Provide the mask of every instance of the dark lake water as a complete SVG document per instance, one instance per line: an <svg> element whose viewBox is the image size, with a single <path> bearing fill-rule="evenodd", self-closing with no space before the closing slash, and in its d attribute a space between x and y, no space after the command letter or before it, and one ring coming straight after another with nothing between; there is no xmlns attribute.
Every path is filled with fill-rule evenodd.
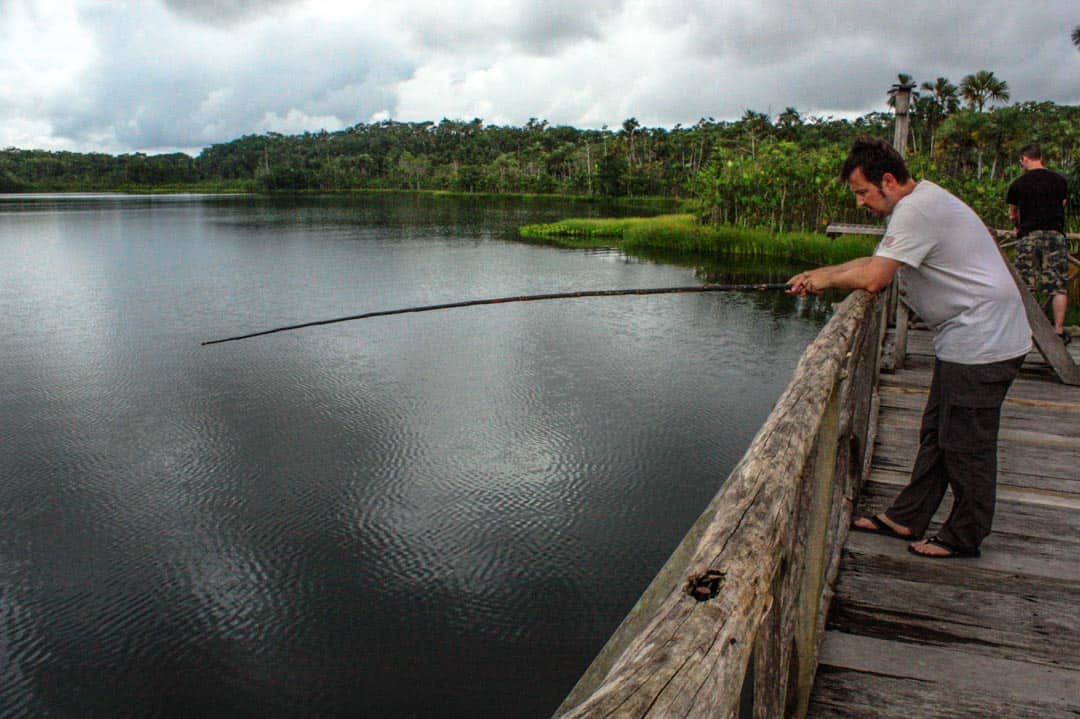
<svg viewBox="0 0 1080 719"><path fill-rule="evenodd" d="M786 279L787 269L682 266L605 251L572 251L518 241L515 226L605 211L585 204L382 196L263 199L247 197L8 197L0 201L0 717L151 716L549 717L734 466L788 380L797 358L824 321L819 312L779 293L669 295L509 304L345 323L208 347L200 341L307 320L399 307L506 295Z"/></svg>

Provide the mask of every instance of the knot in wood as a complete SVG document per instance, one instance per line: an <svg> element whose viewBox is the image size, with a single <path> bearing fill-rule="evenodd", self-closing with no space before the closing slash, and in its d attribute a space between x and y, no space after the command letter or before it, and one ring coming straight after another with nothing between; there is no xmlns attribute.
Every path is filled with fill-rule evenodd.
<svg viewBox="0 0 1080 719"><path fill-rule="evenodd" d="M702 602L712 599L719 593L719 589L725 577L725 573L717 570L708 570L702 574L694 575L689 578L684 590L689 595L697 601Z"/></svg>

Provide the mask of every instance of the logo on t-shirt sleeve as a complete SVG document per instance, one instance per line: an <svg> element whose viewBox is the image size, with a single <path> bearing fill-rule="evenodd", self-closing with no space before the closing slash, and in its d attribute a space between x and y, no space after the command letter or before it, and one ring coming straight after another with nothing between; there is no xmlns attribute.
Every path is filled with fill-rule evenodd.
<svg viewBox="0 0 1080 719"><path fill-rule="evenodd" d="M894 236L890 235L886 235L882 241L882 245L886 247L890 247L894 244L896 240Z"/></svg>

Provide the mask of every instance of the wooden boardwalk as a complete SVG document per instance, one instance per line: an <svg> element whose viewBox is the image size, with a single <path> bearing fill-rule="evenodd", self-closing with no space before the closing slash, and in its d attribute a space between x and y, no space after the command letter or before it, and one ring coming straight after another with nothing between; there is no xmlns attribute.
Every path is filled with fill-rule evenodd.
<svg viewBox="0 0 1080 719"><path fill-rule="evenodd" d="M888 719L979 718L1042 719L1080 716L1080 387L1059 384L1036 352L1032 354L1004 403L999 446L999 489L994 531L984 543L981 559L933 560L911 556L904 541L855 532L848 535L807 716ZM929 383L933 358L928 332L910 332L904 370L881 375L879 419L871 471L856 509L860 515L882 511L906 481L916 452L918 426ZM928 534L943 520L950 501L947 497ZM1080 360L1080 341L1068 348Z"/></svg>

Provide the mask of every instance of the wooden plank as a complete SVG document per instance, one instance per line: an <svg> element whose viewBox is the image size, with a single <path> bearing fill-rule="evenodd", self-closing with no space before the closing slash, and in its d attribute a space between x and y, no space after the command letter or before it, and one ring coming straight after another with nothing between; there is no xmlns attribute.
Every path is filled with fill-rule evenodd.
<svg viewBox="0 0 1080 719"><path fill-rule="evenodd" d="M1055 334L1053 326L1012 263L1002 252L1002 258L1013 277L1022 299L1032 333L1032 340L1054 370L1061 382L1068 385L1080 385L1080 367L1074 361L1059 337Z"/></svg>
<svg viewBox="0 0 1080 719"><path fill-rule="evenodd" d="M1014 400L1003 405L1001 415L1001 431L1012 430L1040 433L1059 437L1080 438L1080 405L1075 412L1059 406L1048 406L1044 403L1020 402ZM926 399L925 395L906 392L897 392L894 387L880 391L881 422L892 428L894 420L899 423L894 427L919 427Z"/></svg>
<svg viewBox="0 0 1080 719"><path fill-rule="evenodd" d="M1001 246L1004 249L1009 247L1015 243L1016 233L1016 229L994 229L993 232L997 240L1002 243ZM1066 238L1071 241L1080 241L1080 233L1066 233ZM1070 255L1070 259L1074 259Z"/></svg>
<svg viewBox="0 0 1080 719"><path fill-rule="evenodd" d="M882 225L870 225L851 223L832 223L827 226L825 232L828 237L835 237L843 234L847 234L871 236L880 236L884 235L885 227Z"/></svg>
<svg viewBox="0 0 1080 719"><path fill-rule="evenodd" d="M995 535L1005 533L1020 537L1036 537L1057 542L1062 545L1080 545L1080 515L1075 509L1074 504L1078 499L1074 496L1067 502L1031 502L1025 497L1018 499L1002 496L999 492L994 528ZM906 476L898 473L874 471L864 487L858 505L860 513L875 513L887 507L902 486L906 486ZM947 514L949 502L945 501L934 517L935 523L943 522ZM1070 551L1080 552L1080 546L1075 546Z"/></svg>
<svg viewBox="0 0 1080 719"><path fill-rule="evenodd" d="M1042 506L1049 506L1072 510L1080 510L1080 493L1072 493L1004 484L999 481L997 489L997 496L998 500L1010 501ZM909 480L909 474L880 468L875 468L869 475L868 486L880 485L896 488L891 491L890 497L897 493L897 489L906 486Z"/></svg>
<svg viewBox="0 0 1080 719"><path fill-rule="evenodd" d="M1046 451L1036 447L1026 447L1000 441L998 455L999 482L1006 484L1074 493L1080 491L1080 476L1077 471L1080 466L1080 452L1065 450ZM875 444L873 467L909 473L913 467L918 441L913 433L901 432L887 433L882 429Z"/></svg>
<svg viewBox="0 0 1080 719"><path fill-rule="evenodd" d="M844 572L837 586L829 626L833 630L886 640L897 640L944 648L961 647L966 653L1080 670L1080 652L1075 638L1080 635L1080 622L1072 592L1061 591L1056 598L1041 597L1037 603L1025 595L944 585L931 586L906 578L888 577L857 572Z"/></svg>
<svg viewBox="0 0 1080 719"><path fill-rule="evenodd" d="M908 331L907 350L909 356L913 356L911 361L916 361L921 358L933 359L935 355L933 345L933 333L927 330L921 330L909 327ZM1029 365L1050 368L1041 353L1036 349L1031 351L1025 360ZM1075 362L1080 354L1080 346L1068 345L1067 350ZM890 329L887 336L890 337L895 334L895 330Z"/></svg>
<svg viewBox="0 0 1080 719"><path fill-rule="evenodd" d="M1061 417L1052 412L1046 412L1037 420L1014 407L1003 408L999 433L999 440L1021 445L1063 449L1080 451L1080 412L1074 417ZM890 430L917 434L921 425L922 407L897 408L886 405L881 410L880 424ZM1023 408L1029 411L1036 408Z"/></svg>
<svg viewBox="0 0 1080 719"><path fill-rule="evenodd" d="M1076 596L1078 582L1053 576L1054 565L1043 560L1053 561L1054 557L1045 555L1044 547L1035 547L1043 555L1031 567L1038 569L1040 573L1022 572L1015 575L1003 575L1001 569L992 568L987 556L962 562L926 560L907 553L907 542L860 532L852 532L850 537L859 540L846 546L843 561L843 572L855 571L931 584L937 583L969 589L974 592L999 592L1027 597L1033 602L1049 599L1055 601L1065 596ZM999 539L991 533L990 538Z"/></svg>
<svg viewBox="0 0 1080 719"><path fill-rule="evenodd" d="M993 532L984 542L980 559L939 561L916 557L907 551L908 542L862 532L848 533L807 717L865 718L960 717L1026 718L1080 716L1080 561L1080 401L1080 387L1058 383L1038 354L1029 356L1002 409L997 506ZM910 332L905 367L879 378L877 430L870 473L855 504L859 515L883 511L908 480L934 360L930 333L916 328ZM946 520L952 503L947 497L931 522L930 535Z"/></svg>
<svg viewBox="0 0 1080 719"><path fill-rule="evenodd" d="M1012 697L992 691L992 682L986 681L990 688L964 689L950 685L845 669L824 665L819 668L808 719L959 719L1076 719L1076 711L1036 699L1019 701ZM942 667L943 674L949 669Z"/></svg>
<svg viewBox="0 0 1080 719"><path fill-rule="evenodd" d="M1066 387L1060 384L1038 380L1022 375L1014 383L1006 400L1020 400L1046 402L1048 406L1053 406L1072 411L1080 411L1080 394L1071 387ZM883 375L880 380L882 388L894 388L924 394L928 392L931 374L930 368L914 367L909 363L905 368L889 375Z"/></svg>
<svg viewBox="0 0 1080 719"><path fill-rule="evenodd" d="M1063 545L1055 540L1046 540L1035 537L1019 537L1002 532L992 534L983 542L981 558L962 561L935 561L915 556L906 550L908 543L891 537L863 532L851 532L845 546L844 573L856 567L858 572L868 569L886 574L893 573L920 581L945 585L991 586L1004 592L1003 583L1013 582L1015 591L1029 591L1031 587L1041 582L1049 586L1060 586L1075 594L1080 578L1080 562L1075 561L1075 544Z"/></svg>
<svg viewBox="0 0 1080 719"><path fill-rule="evenodd" d="M826 228L825 232L827 236L834 236L842 234L857 234L871 236L884 236L885 226L881 225L872 225L853 223L830 223ZM997 229L990 229L998 241L1007 241L1016 237L1015 230ZM1071 241L1080 240L1080 233L1067 233L1066 237Z"/></svg>
<svg viewBox="0 0 1080 719"><path fill-rule="evenodd" d="M822 649L821 663L826 666L904 679L914 686L923 684L924 701L907 705L909 716L927 716L920 710L942 700L947 708L950 690L982 694L996 703L989 706L995 713L983 715L997 717L1015 715L1002 712L1002 707L1021 702L1041 706L1050 710L1072 712L1080 711L1080 671L993 657L985 657L958 650L889 641L829 631ZM967 713L957 715L954 708L952 716L974 716Z"/></svg>

